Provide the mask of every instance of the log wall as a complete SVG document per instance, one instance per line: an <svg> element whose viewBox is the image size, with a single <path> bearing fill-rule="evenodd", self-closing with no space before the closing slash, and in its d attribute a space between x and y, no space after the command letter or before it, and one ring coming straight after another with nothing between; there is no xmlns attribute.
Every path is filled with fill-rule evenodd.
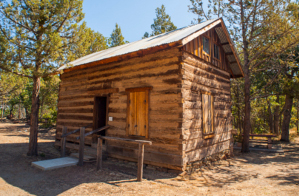
<svg viewBox="0 0 299 196"><path fill-rule="evenodd" d="M203 158L225 150L229 149L229 141L232 136L229 131L231 128L231 106L230 83L230 76L228 72L218 68L196 56L187 52L183 52L182 65L182 86L183 108L183 124L182 122L183 139L182 146L184 167L189 163L201 160ZM214 137L207 139L203 139L202 112L201 95L202 91L211 93L214 97L215 132Z"/></svg>
<svg viewBox="0 0 299 196"><path fill-rule="evenodd" d="M106 132L106 136L126 138L127 96L126 88L153 87L149 95L149 140L153 142L153 146L145 146L144 163L183 171L188 163L198 161L207 156L229 149L229 141L232 136L229 131L231 127L231 110L230 77L226 65L219 66L200 58L200 49L193 54L185 50L186 46L179 48L175 47L143 56L97 66L69 71L62 74L59 95L57 129L56 139L60 140L63 126L67 126L69 132L93 122L94 96L109 96L108 117L113 117L113 121L108 121L109 128ZM212 93L214 96L215 136L209 139L204 139L202 132L202 114L201 91ZM127 160L137 161L138 153L138 145L125 142L107 141L107 151L110 156ZM67 141L78 143L77 135L67 136ZM92 145L92 137L88 136L85 141L88 145ZM87 128L86 133L93 129Z"/></svg>
<svg viewBox="0 0 299 196"><path fill-rule="evenodd" d="M59 95L58 111L57 130L56 139L60 140L63 126L68 126L68 132L93 122L93 117L94 97L108 95L109 99L108 116L113 117L113 121L107 121L111 127L106 132L106 136L126 138L127 95L126 88L130 88L152 86L149 97L149 140L153 142L153 146L146 146L144 159L145 163L156 165L173 169L182 169L182 122L183 110L182 105L181 82L181 61L182 51L178 48L173 48L144 56L98 66L66 72L61 75L61 81ZM138 145L125 142L116 141L107 141L107 150L110 156L130 160L137 160ZM74 138L79 135L68 136L66 141L79 142ZM92 136L86 137L86 144L92 144ZM87 128L86 132L92 131L92 128Z"/></svg>

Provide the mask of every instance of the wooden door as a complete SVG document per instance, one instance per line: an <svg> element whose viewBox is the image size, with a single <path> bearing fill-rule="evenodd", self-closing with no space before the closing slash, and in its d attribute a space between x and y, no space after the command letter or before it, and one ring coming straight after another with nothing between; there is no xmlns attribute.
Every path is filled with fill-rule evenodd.
<svg viewBox="0 0 299 196"><path fill-rule="evenodd" d="M137 92L130 92L128 96L129 100L127 121L128 125L127 126L129 135L146 137L147 136L148 124L148 91L141 91Z"/></svg>

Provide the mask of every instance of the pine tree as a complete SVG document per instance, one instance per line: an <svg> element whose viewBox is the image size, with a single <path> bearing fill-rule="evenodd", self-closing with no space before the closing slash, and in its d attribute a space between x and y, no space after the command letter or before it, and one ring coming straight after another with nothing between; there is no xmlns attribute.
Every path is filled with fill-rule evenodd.
<svg viewBox="0 0 299 196"><path fill-rule="evenodd" d="M68 55L68 61L72 61L92 53L107 49L108 47L107 43L108 39L101 34L101 33L93 31L92 29L86 26L86 22L83 22L78 28L77 33L78 31L78 35L76 38L76 45L72 45L72 46Z"/></svg>
<svg viewBox="0 0 299 196"><path fill-rule="evenodd" d="M53 0L49 1L39 0L12 0L11 3L0 3L0 29L6 41L9 42L9 50L12 53L11 58L0 56L3 63L0 64L0 69L33 79L32 97L30 135L28 155L38 155L37 143L38 125L39 98L41 79L48 77L50 73L56 70L58 65L63 64L67 61L68 54L70 49L75 42L78 35L77 30L77 24L83 19L82 6L83 0Z"/></svg>
<svg viewBox="0 0 299 196"><path fill-rule="evenodd" d="M121 29L116 22L115 28L112 33L110 38L109 39L110 48L111 47L119 46L130 42L126 41L125 41L121 31Z"/></svg>
<svg viewBox="0 0 299 196"><path fill-rule="evenodd" d="M165 6L162 4L161 8L157 7L155 11L156 11L156 19L155 17L154 22L151 26L152 32L150 36L158 35L160 34L174 30L178 29L177 28L173 23L171 20L171 17L167 14L166 14L165 10ZM147 31L142 38L146 38L149 37L149 33Z"/></svg>
<svg viewBox="0 0 299 196"><path fill-rule="evenodd" d="M281 54L286 50L297 44L299 40L299 18L298 9L299 5L293 2L281 0L272 1L270 0L255 0L257 1L239 0L234 1L228 0L212 0L207 4L208 9L203 9L203 0L190 0L192 5L189 8L190 11L198 16L199 21L210 19L213 15L217 17L223 17L228 23L228 27L232 37L235 42L239 43L240 47L241 55L243 61L244 77L244 92L245 104L244 129L242 147L242 152L249 152L249 134L251 130L251 102L252 98L251 85L252 79L263 64L276 56ZM265 86L269 86L271 81L265 85Z"/></svg>

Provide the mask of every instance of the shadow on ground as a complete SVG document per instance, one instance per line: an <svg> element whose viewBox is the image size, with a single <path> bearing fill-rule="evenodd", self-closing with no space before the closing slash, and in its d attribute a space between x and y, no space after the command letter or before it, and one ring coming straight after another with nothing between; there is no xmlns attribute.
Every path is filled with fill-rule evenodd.
<svg viewBox="0 0 299 196"><path fill-rule="evenodd" d="M117 187L122 183L132 182L136 182L137 166L131 163L127 163L128 165L123 161L121 165L119 161L109 160L104 161L102 171L96 171L96 162L86 163L82 167L76 166L69 167L46 171L41 170L31 166L31 162L55 158L59 158L59 151L54 146L54 142L43 142L39 144L39 154L43 156L33 157L28 157L26 154L28 147L28 143L6 144L0 144L0 152L1 156L0 163L0 177L8 183L14 186L24 190L31 194L38 195L57 195L84 183L105 183ZM155 179L171 178L176 176L172 174L145 169L144 174L144 178Z"/></svg>
<svg viewBox="0 0 299 196"><path fill-rule="evenodd" d="M45 159L59 158L59 151L54 146L54 142L39 142L39 153L43 156L33 157L26 156L29 143L0 144L0 152L1 156L0 163L0 177L9 184L35 195L57 195L82 184L97 183L102 183L116 188L121 187L121 183L127 183L136 182L137 167L135 163L115 161L114 159L109 159L103 162L103 171L96 171L96 166L94 162L86 163L81 167L75 166L46 171L40 170L31 166L31 162ZM235 152L236 156L234 158L207 166L203 169L194 174L181 177L177 177L173 174L162 172L147 168L144 171L144 178L157 183L175 188L179 188L183 187L187 184L193 187L221 187L250 180L259 177L259 173L256 169L248 170L243 169L250 166L271 166L271 164L277 164L282 165L280 171L275 171L274 175L265 176L265 179L269 179L275 181L279 181L280 185L298 184L299 167L295 163L299 163L299 149L298 144L283 144L285 154L279 154L263 152L252 152L248 154L243 154ZM284 169L284 164L294 164L295 166L291 169ZM16 136L29 137L25 134L17 134L9 133L10 137ZM237 161L242 164L236 164Z"/></svg>

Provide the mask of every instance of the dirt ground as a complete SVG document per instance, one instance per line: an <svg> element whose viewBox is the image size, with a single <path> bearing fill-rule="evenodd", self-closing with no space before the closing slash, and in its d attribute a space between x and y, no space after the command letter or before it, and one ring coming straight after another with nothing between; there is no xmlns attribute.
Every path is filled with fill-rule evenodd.
<svg viewBox="0 0 299 196"><path fill-rule="evenodd" d="M115 161L113 158L103 162L104 171L96 171L95 163L85 163L83 167L75 166L48 171L42 171L31 166L31 162L39 160L55 158L59 157L59 151L53 147L54 142L53 137L55 130L46 130L39 134L39 157L30 157L26 156L29 138L29 128L23 124L0 123L0 195L116 195L299 195L299 137L293 137L292 144L282 144L285 153L252 152L248 154L241 154L235 151L235 156L230 159L220 161L211 165L207 166L200 171L191 175L179 176L150 169L144 169L144 182L136 182L136 175L137 169L135 163Z"/></svg>

